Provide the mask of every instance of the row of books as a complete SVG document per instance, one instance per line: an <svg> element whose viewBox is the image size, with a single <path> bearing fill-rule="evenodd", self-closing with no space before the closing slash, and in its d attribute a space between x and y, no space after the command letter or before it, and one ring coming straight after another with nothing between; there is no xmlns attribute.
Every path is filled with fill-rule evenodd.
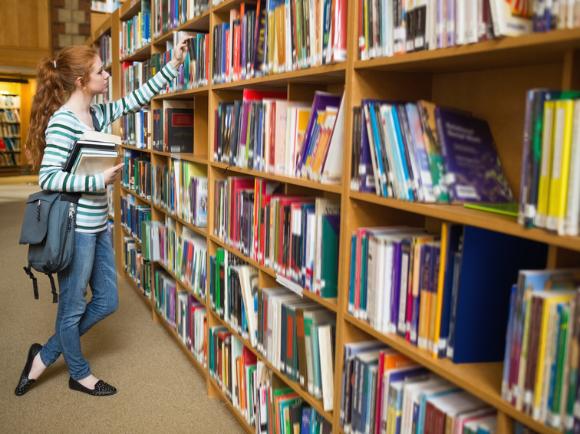
<svg viewBox="0 0 580 434"><path fill-rule="evenodd" d="M214 145L214 159L241 167L289 176L305 177L318 181L338 183L342 176L342 149L344 136L344 113L341 96L316 90L312 104L288 101L286 92L243 89L243 100L230 101L219 103L215 116L216 130Z"/></svg>
<svg viewBox="0 0 580 434"><path fill-rule="evenodd" d="M124 269L147 298L149 298L151 294L151 268L148 263L144 259L140 248L132 237L123 237Z"/></svg>
<svg viewBox="0 0 580 434"><path fill-rule="evenodd" d="M17 166L18 164L18 159L16 155L17 154L0 151L0 167L6 167Z"/></svg>
<svg viewBox="0 0 580 434"><path fill-rule="evenodd" d="M209 365L210 375L217 383L228 399L251 426L255 426L256 432L262 434L287 434L297 432L308 434L329 434L331 430L331 425L309 406L290 388L274 375L263 362L258 361L254 353L244 346L242 342L229 332L227 328L222 326L209 327Z"/></svg>
<svg viewBox="0 0 580 434"><path fill-rule="evenodd" d="M192 101L163 100L162 109L153 109L153 138L152 145L154 150L165 152L180 153L192 153L194 145L194 110Z"/></svg>
<svg viewBox="0 0 580 434"><path fill-rule="evenodd" d="M256 369L255 391L256 419L256 434L267 434L297 433L306 434L330 434L332 430L331 423L323 418L320 414L301 399L297 393L287 386L278 378L271 371L263 362L257 360Z"/></svg>
<svg viewBox="0 0 580 434"><path fill-rule="evenodd" d="M151 43L151 21L150 0L141 0L141 9L136 15L125 21L121 21L120 40L120 58L122 59L133 54L135 52Z"/></svg>
<svg viewBox="0 0 580 434"><path fill-rule="evenodd" d="M152 177L151 164L149 156L137 151L127 149L123 149L123 159L124 165L122 169L121 180L121 184L126 188L136 193L142 197L149 200L151 197L151 183Z"/></svg>
<svg viewBox="0 0 580 434"><path fill-rule="evenodd" d="M110 66L112 63L112 38L110 34L105 34L99 38L98 45L98 53L105 67L106 66Z"/></svg>
<svg viewBox="0 0 580 434"><path fill-rule="evenodd" d="M331 312L308 300L303 299L285 288L258 288L258 271L224 249L218 248L215 255L210 257L210 295L211 305L217 315L225 321L244 338L280 371L296 382L317 399L323 399L324 408L328 411L332 410L333 390L333 358L335 317Z"/></svg>
<svg viewBox="0 0 580 434"><path fill-rule="evenodd" d="M151 209L149 206L138 203L134 197L130 195L120 197L121 224L132 234L138 241L142 241L144 232L143 223L151 220Z"/></svg>
<svg viewBox="0 0 580 434"><path fill-rule="evenodd" d="M552 270L521 270L517 284L512 286L502 382L502 396L518 409L530 414L533 418L559 430L571 433L580 429L580 419L575 409L580 405L580 384L578 377L580 334L580 314L577 309L580 302L580 269L556 269Z"/></svg>
<svg viewBox="0 0 580 434"><path fill-rule="evenodd" d="M143 227L143 252L145 259L162 264L179 279L181 283L187 285L193 293L202 298L205 298L206 288L207 264L207 244L205 238L194 233L188 228L184 226L178 234L176 224L171 218L167 217L164 222L156 221L149 221Z"/></svg>
<svg viewBox="0 0 580 434"><path fill-rule="evenodd" d="M0 122L17 123L21 122L20 121L20 117L19 110L17 109L0 109Z"/></svg>
<svg viewBox="0 0 580 434"><path fill-rule="evenodd" d="M20 151L20 138L8 137L0 137L0 152L3 151Z"/></svg>
<svg viewBox="0 0 580 434"><path fill-rule="evenodd" d="M527 92L523 147L523 158L519 215L518 221L527 227L536 226L556 231L560 235L578 236L580 229L580 91L556 91L545 89L533 89Z"/></svg>
<svg viewBox="0 0 580 434"><path fill-rule="evenodd" d="M382 196L414 201L435 202L512 202L513 195L503 173L490 129L486 121L466 112L440 107L428 101L402 104L369 99L362 101L361 107L354 110L353 137L352 189L365 192L373 191Z"/></svg>
<svg viewBox="0 0 580 434"><path fill-rule="evenodd" d="M207 353L208 355L207 342L208 342L206 329L207 325L207 310L193 295L183 291L177 291L177 309L176 330L183 343L190 351L202 366L207 366Z"/></svg>
<svg viewBox="0 0 580 434"><path fill-rule="evenodd" d="M340 423L345 433L386 434L423 433L430 434L459 433L492 434L496 432L497 412L482 401L443 379L435 375L406 357L376 341L362 341L344 345L344 362L342 376Z"/></svg>
<svg viewBox="0 0 580 434"><path fill-rule="evenodd" d="M191 224L200 227L207 227L207 207L208 195L207 172L206 168L188 161L173 159L169 159L166 165L159 164L153 167L153 203Z"/></svg>
<svg viewBox="0 0 580 434"><path fill-rule="evenodd" d="M147 149L149 140L150 111L147 107L134 112L128 113L121 118L121 134L123 143L132 146L142 149Z"/></svg>
<svg viewBox="0 0 580 434"><path fill-rule="evenodd" d="M191 19L202 14L209 9L209 4L208 0L153 0L152 13L153 11L153 31L156 38L166 33Z"/></svg>
<svg viewBox="0 0 580 434"><path fill-rule="evenodd" d="M259 263L271 268L282 278L299 286L299 293L303 288L326 298L336 298L337 292L338 246L340 223L340 203L335 199L290 196L281 193L283 185L259 179L240 177L231 177L215 181L216 208L214 218L215 235Z"/></svg>
<svg viewBox="0 0 580 434"><path fill-rule="evenodd" d="M358 318L369 322L373 328L383 333L397 334L413 344L439 357L448 357L456 363L473 363L503 360L509 291L520 269L544 268L548 250L545 245L515 237L469 226L455 225L443 222L440 235L430 234L421 228L391 227L359 228L352 234L348 312ZM495 321L488 321L492 315Z"/></svg>
<svg viewBox="0 0 580 434"><path fill-rule="evenodd" d="M228 21L213 27L213 83L221 83L250 78L267 74L278 73L342 61L346 60L346 24L347 4L346 0L333 1L329 0L292 0L288 1L273 0L265 2L258 1L256 5L242 2L239 10L231 9Z"/></svg>
<svg viewBox="0 0 580 434"><path fill-rule="evenodd" d="M6 123L0 122L0 137L9 138L16 138L20 137L20 124L18 123Z"/></svg>
<svg viewBox="0 0 580 434"><path fill-rule="evenodd" d="M174 330L177 330L177 296L178 292L175 280L162 270L156 269L154 273L154 295L155 307L157 311Z"/></svg>
<svg viewBox="0 0 580 434"><path fill-rule="evenodd" d="M173 34L173 45L169 50L172 56L173 47L177 45L177 42L186 39L187 47L187 51L185 55L183 64L179 67L177 76L172 84L175 91L180 90L185 90L203 86L208 84L210 79L209 64L210 60L209 47L210 39L207 33L180 31Z"/></svg>
<svg viewBox="0 0 580 434"><path fill-rule="evenodd" d="M209 327L209 369L210 375L218 384L229 400L241 413L250 426L254 424L256 408L255 402L256 378L256 357L242 342L229 332L227 328L223 326Z"/></svg>
<svg viewBox="0 0 580 434"><path fill-rule="evenodd" d="M0 109L19 109L20 107L20 97L19 95L11 94L0 94Z"/></svg>
<svg viewBox="0 0 580 434"><path fill-rule="evenodd" d="M154 62L154 59L158 60L160 56L156 56L141 62L136 61L132 62L122 62L121 65L122 83L123 95L127 95L144 85L154 74L158 70Z"/></svg>
<svg viewBox="0 0 580 434"><path fill-rule="evenodd" d="M358 49L361 60L423 50L431 50L468 44L505 36L517 36L532 32L540 32L555 29L580 27L580 12L574 1L551 2L540 0L514 2L510 0L491 0L475 1L453 0L423 0L410 3L399 0L363 0L359 5L357 21L358 25Z"/></svg>

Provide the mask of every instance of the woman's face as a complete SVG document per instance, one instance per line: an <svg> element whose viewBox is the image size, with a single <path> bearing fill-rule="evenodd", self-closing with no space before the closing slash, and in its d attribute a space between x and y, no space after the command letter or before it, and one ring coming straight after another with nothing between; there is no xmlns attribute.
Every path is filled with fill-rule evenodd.
<svg viewBox="0 0 580 434"><path fill-rule="evenodd" d="M108 82L110 75L107 71L103 69L103 63L99 56L96 56L95 61L92 66L87 85L87 89L91 94L96 95L106 93L108 89Z"/></svg>

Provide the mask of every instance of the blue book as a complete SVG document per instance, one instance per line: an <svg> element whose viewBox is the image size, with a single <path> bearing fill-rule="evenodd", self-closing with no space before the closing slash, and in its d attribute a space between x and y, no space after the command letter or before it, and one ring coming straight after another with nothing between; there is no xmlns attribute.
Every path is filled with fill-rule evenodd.
<svg viewBox="0 0 580 434"><path fill-rule="evenodd" d="M501 361L504 353L510 288L517 281L519 269L539 269L545 267L548 247L544 244L469 226L465 226L457 298L455 309L453 347L453 362L458 363L469 363Z"/></svg>
<svg viewBox="0 0 580 434"><path fill-rule="evenodd" d="M310 428L311 414L313 411L311 407L304 407L302 410L302 421L301 425L300 434L310 434Z"/></svg>

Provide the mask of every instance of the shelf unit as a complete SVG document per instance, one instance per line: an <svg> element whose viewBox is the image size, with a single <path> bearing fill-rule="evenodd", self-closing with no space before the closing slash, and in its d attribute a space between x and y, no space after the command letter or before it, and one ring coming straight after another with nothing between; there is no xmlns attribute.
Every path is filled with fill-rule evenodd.
<svg viewBox="0 0 580 434"><path fill-rule="evenodd" d="M360 104L361 99L370 97L403 100L428 99L439 104L469 110L487 119L491 127L508 180L517 197L519 193L525 91L533 87L580 88L580 29L555 31L514 38L504 38L470 45L361 61L357 55L355 21L348 20L348 54L346 62L227 83L214 84L157 96L151 101L151 108L161 107L163 99L194 100L196 104L193 154L173 154L128 146L122 147L149 155L152 165L165 164L169 158L187 160L206 169L208 176L208 228L198 228L124 187L116 186L115 215L119 215L119 195L134 195L141 203L151 205L153 220L164 220L168 215L175 221L179 234L184 226L206 238L209 256L221 247L258 269L260 287L277 284L275 271L256 262L214 235L214 181L232 175L255 177L282 183L288 192L315 194L339 198L341 206L338 300L326 300L305 291L303 295L336 314L336 335L334 375L334 410L340 407L340 390L343 359L343 344L373 338L381 341L498 409L498 432L511 434L514 419L540 433L557 433L501 399L502 363L456 365L447 360L436 359L397 336L382 334L347 312L348 277L350 250L350 235L356 228L364 226L405 224L423 226L436 231L443 221L466 224L546 243L549 247L548 267L580 265L580 237L562 237L540 229L523 229L515 220L454 205L412 203L350 190L352 108ZM315 89L344 92L346 110L343 178L338 186L235 167L213 160L214 112L219 102L239 98L244 87L286 89L290 99L310 101ZM113 61L114 99L122 97L120 61L142 60L159 51L171 32L166 33L125 59L119 59L119 22L139 13L141 0L131 0L112 15L110 25L113 38ZM321 403L276 369L246 340L212 310L208 291L205 299L197 298L208 310L208 326L224 326L237 337L285 383L331 422L335 433L341 433L338 411L324 412ZM177 335L156 312L154 300L149 300L153 318L160 321L189 357L207 383L208 395L224 400L245 431L254 431L239 411L234 407L209 373L189 352ZM241 0L228 0L181 25L176 30L210 31L215 25L223 22L230 9L239 6ZM122 235L130 236L116 219L116 252L122 251ZM159 267L175 279L178 288L191 292L190 288L162 264L154 263L151 267ZM358 2L348 1L348 16L358 16ZM117 255L117 267L123 275L122 255ZM141 294L134 281L128 278L131 285ZM118 121L112 132L120 133Z"/></svg>

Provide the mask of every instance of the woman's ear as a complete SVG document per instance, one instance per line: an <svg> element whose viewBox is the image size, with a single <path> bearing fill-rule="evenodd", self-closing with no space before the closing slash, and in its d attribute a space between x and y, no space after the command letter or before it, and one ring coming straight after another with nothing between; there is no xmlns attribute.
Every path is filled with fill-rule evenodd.
<svg viewBox="0 0 580 434"><path fill-rule="evenodd" d="M81 90L83 90L86 86L86 84L84 82L84 81L83 77L77 77L75 81L75 88Z"/></svg>

